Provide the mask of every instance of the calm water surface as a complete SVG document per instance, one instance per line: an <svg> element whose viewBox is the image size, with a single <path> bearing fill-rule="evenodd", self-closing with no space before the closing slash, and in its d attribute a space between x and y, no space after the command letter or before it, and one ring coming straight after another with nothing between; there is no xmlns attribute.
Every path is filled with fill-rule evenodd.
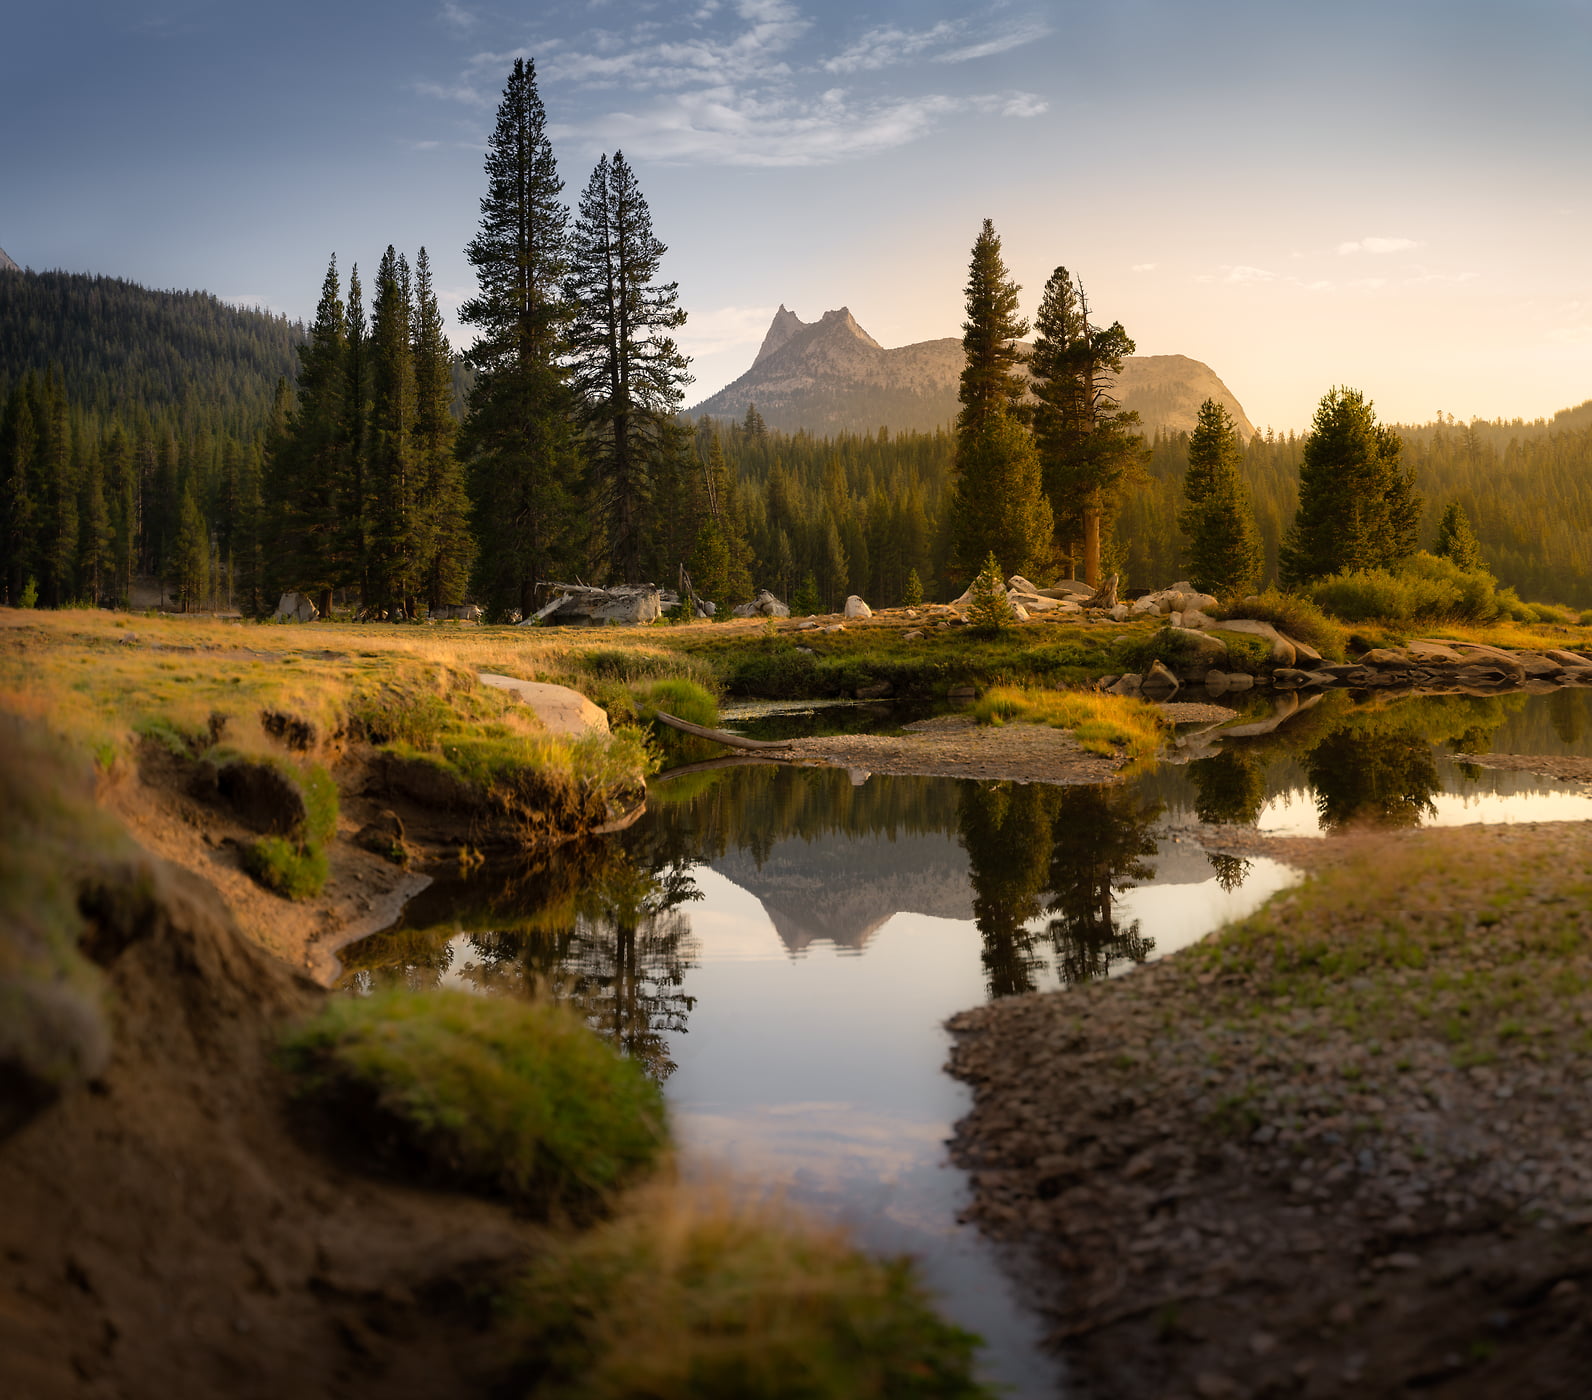
<svg viewBox="0 0 1592 1400"><path fill-rule="evenodd" d="M348 950L346 984L355 991L396 982L512 995L549 988L579 1003L592 1023L664 1081L681 1141L703 1163L725 1164L850 1224L871 1249L914 1252L949 1313L985 1336L984 1371L1020 1396L1056 1395L1063 1379L1038 1345L1041 1329L992 1248L956 1219L967 1197L963 1175L946 1164L945 1139L970 1102L966 1090L943 1073L948 1015L986 999L1118 974L1197 940L1224 921L1248 912L1295 877L1275 861L1208 854L1179 834L1192 821L1243 823L1271 832L1329 833L1366 820L1399 825L1592 817L1592 801L1576 786L1483 769L1465 760L1481 751L1592 753L1592 694L1568 690L1548 696L1357 702L1339 693L1293 715L1271 735L1217 742L1194 734L1167 764L1122 787L1047 787L758 766L695 772L655 783L646 818L624 835L429 890L408 908L402 925ZM900 721L860 709L751 720L765 734L798 724L845 728Z"/></svg>

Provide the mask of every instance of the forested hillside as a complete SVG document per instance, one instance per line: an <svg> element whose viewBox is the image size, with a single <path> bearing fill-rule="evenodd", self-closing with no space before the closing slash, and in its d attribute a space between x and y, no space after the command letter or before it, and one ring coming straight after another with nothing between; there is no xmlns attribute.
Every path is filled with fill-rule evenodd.
<svg viewBox="0 0 1592 1400"><path fill-rule="evenodd" d="M291 412L291 398L276 400L278 382L295 382L304 327L262 313L236 310L203 293L151 291L117 279L54 273L0 273L0 550L5 601L20 602L32 578L40 604L96 600L125 605L139 576L171 581L205 555L213 605L266 609L275 579L253 577L242 556L258 550L276 504L261 496L268 434ZM674 583L672 563L723 574L790 598L809 584L817 602L834 607L851 591L886 606L906 599L914 572L928 597L954 596L967 582L951 568L947 512L956 439L949 433L788 434L769 429L755 411L736 424L696 421L689 453L697 479L674 479L653 509L684 520L698 510L685 496L721 498L726 527L750 546L745 563L714 562L696 544L659 545L659 582ZM1457 500L1475 526L1488 567L1525 597L1592 607L1592 407L1591 401L1545 420L1463 424L1451 419L1399 428L1424 504L1421 541L1431 543L1444 508ZM1176 523L1187 459L1187 433L1157 434L1147 442L1142 477L1124 487L1110 557L1123 569L1127 587L1157 586L1183 574L1187 555ZM1301 436L1254 437L1242 454L1271 580L1280 542L1296 508ZM455 356L452 409L460 417L474 375Z"/></svg>
<svg viewBox="0 0 1592 1400"><path fill-rule="evenodd" d="M206 292L151 290L118 278L61 272L0 274L0 397L27 372L59 369L71 407L103 417L137 406L182 437L200 431L248 437L256 434L268 419L277 382L298 372L296 346L304 339L305 327L282 316L232 307Z"/></svg>

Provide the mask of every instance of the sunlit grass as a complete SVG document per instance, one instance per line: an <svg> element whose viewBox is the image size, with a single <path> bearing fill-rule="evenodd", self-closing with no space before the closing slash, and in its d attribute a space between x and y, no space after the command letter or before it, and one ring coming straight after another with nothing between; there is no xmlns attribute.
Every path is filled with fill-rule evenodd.
<svg viewBox="0 0 1592 1400"><path fill-rule="evenodd" d="M982 724L1000 725L1010 722L1040 724L1071 731L1082 749L1107 756L1125 756L1135 761L1153 757L1166 736L1169 727L1155 707L1139 699L1082 692L1042 690L1002 686L992 689L972 705L972 714Z"/></svg>
<svg viewBox="0 0 1592 1400"><path fill-rule="evenodd" d="M634 1193L614 1220L554 1246L508 1299L501 1325L520 1345L537 1381L528 1392L547 1400L891 1400L988 1400L991 1394L971 1375L975 1337L936 1316L908 1260L875 1260L861 1253L840 1233L775 1206L736 1200L726 1189L664 1182Z"/></svg>

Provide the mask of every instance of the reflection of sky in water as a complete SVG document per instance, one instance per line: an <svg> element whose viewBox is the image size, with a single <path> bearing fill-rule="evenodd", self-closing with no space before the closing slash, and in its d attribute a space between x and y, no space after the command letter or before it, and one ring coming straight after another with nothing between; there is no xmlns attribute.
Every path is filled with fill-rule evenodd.
<svg viewBox="0 0 1592 1400"><path fill-rule="evenodd" d="M694 871L706 899L691 908L692 930L700 949L689 987L696 998L688 1033L672 1042L678 1069L667 1085L682 1140L707 1158L787 1188L792 1198L843 1218L872 1249L917 1254L928 1279L960 1321L985 1335L992 1372L1025 1396L1054 1393L1054 1371L1038 1351L1039 1322L1023 1310L992 1249L955 1220L967 1197L964 1177L946 1165L945 1140L970 1103L967 1090L941 1071L951 1042L942 1022L986 995L979 934L972 922L898 912L855 951L820 940L792 954L755 898L710 868ZM1195 940L1222 919L1247 912L1295 877L1273 861L1255 861L1242 888L1225 893L1214 880L1130 889L1117 900L1122 922L1138 918L1163 952ZM1038 978L1041 986L1055 986L1053 970Z"/></svg>
<svg viewBox="0 0 1592 1400"><path fill-rule="evenodd" d="M1435 763L1446 790L1433 793L1430 799L1435 812L1421 816L1420 827L1449 827L1474 824L1592 820L1592 796L1583 785L1504 770L1470 768L1473 778L1460 770L1461 761L1440 755ZM1283 836L1320 836L1322 832L1314 800L1308 789L1292 789L1268 800L1255 824L1262 833ZM1529 785L1537 790L1520 790Z"/></svg>

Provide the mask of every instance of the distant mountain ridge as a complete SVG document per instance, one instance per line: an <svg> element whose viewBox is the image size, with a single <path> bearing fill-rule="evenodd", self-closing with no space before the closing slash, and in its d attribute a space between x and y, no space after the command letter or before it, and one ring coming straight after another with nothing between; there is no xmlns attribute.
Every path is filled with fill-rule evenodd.
<svg viewBox="0 0 1592 1400"><path fill-rule="evenodd" d="M872 431L882 426L895 431L932 431L954 422L963 357L962 340L953 336L890 349L882 346L859 325L846 306L826 312L816 323L805 322L781 304L747 373L688 412L739 420L753 404L768 426L787 431L807 430L817 434ZM1244 438L1256 432L1239 401L1207 365L1181 355L1130 356L1117 386L1124 407L1138 411L1147 432L1192 429L1201 402L1210 397L1227 407Z"/></svg>
<svg viewBox="0 0 1592 1400"><path fill-rule="evenodd" d="M19 272L23 270L6 252L4 248L0 248L0 272Z"/></svg>

